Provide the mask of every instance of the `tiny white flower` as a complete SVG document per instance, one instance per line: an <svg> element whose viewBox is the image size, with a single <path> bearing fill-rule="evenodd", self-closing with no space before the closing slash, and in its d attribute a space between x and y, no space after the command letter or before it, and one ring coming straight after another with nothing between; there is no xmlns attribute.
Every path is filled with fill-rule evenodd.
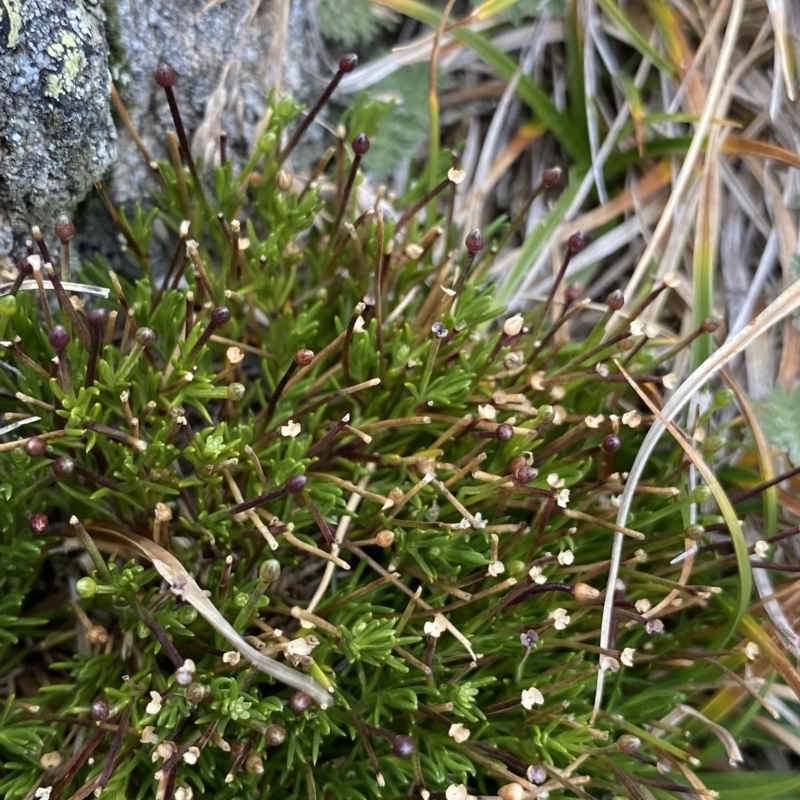
<svg viewBox="0 0 800 800"><path fill-rule="evenodd" d="M293 438L297 436L301 431L301 425L297 423L290 419L286 425L281 426L280 432L282 436L289 438Z"/></svg>
<svg viewBox="0 0 800 800"><path fill-rule="evenodd" d="M478 415L480 419L484 420L493 421L497 415L497 411L492 404L486 404L484 405L478 405Z"/></svg>
<svg viewBox="0 0 800 800"><path fill-rule="evenodd" d="M530 568L528 573L529 577L533 580L533 582L540 585L546 583L547 579L543 572L542 567L535 565Z"/></svg>
<svg viewBox="0 0 800 800"><path fill-rule="evenodd" d="M523 318L521 314L517 314L505 320L503 327L503 331L506 336L516 336L523 330Z"/></svg>
<svg viewBox="0 0 800 800"><path fill-rule="evenodd" d="M560 508L567 508L569 502L570 496L570 490L565 488L560 490L556 498L557 504Z"/></svg>
<svg viewBox="0 0 800 800"><path fill-rule="evenodd" d="M178 787L175 791L175 800L193 800L193 791L191 787Z"/></svg>
<svg viewBox="0 0 800 800"><path fill-rule="evenodd" d="M471 526L470 522L466 518L462 518L458 524L459 529L464 530L468 530Z"/></svg>
<svg viewBox="0 0 800 800"><path fill-rule="evenodd" d="M468 740L472 732L462 723L455 723L450 726L448 733L450 737L460 744Z"/></svg>
<svg viewBox="0 0 800 800"><path fill-rule="evenodd" d="M353 326L353 333L357 334L358 333L363 333L365 329L365 321L363 316L359 315L356 320Z"/></svg>
<svg viewBox="0 0 800 800"><path fill-rule="evenodd" d="M550 473L547 477L547 482L551 487L556 489L560 489L564 487L564 480L556 473Z"/></svg>
<svg viewBox="0 0 800 800"><path fill-rule="evenodd" d="M601 414L595 416L589 415L585 417L585 423L588 428L593 429L597 429L604 420L604 416Z"/></svg>
<svg viewBox="0 0 800 800"><path fill-rule="evenodd" d="M434 638L438 638L446 629L446 621L444 616L440 614L436 614L433 620L426 622L423 628L424 633L433 637Z"/></svg>
<svg viewBox="0 0 800 800"><path fill-rule="evenodd" d="M151 702L147 705L146 710L146 714L156 714L161 710L162 706L162 697L159 692L155 691L151 691L150 694L151 698Z"/></svg>
<svg viewBox="0 0 800 800"><path fill-rule="evenodd" d="M628 667L633 667L633 657L635 652L635 648L625 648L622 652L620 659L622 664Z"/></svg>
<svg viewBox="0 0 800 800"><path fill-rule="evenodd" d="M34 794L35 800L49 800L52 790L53 786L46 786L37 788Z"/></svg>
<svg viewBox="0 0 800 800"><path fill-rule="evenodd" d="M601 655L599 661L601 671L602 670L609 670L613 673L618 672L620 665L616 658L606 655Z"/></svg>
<svg viewBox="0 0 800 800"><path fill-rule="evenodd" d="M453 784L448 786L445 794L446 800L466 800L467 796L467 791L464 784Z"/></svg>
<svg viewBox="0 0 800 800"><path fill-rule="evenodd" d="M464 181L466 177L466 170L458 169L453 167L448 171L447 175L449 180L455 184L458 185Z"/></svg>
<svg viewBox="0 0 800 800"><path fill-rule="evenodd" d="M765 540L760 540L755 543L754 547L754 551L756 556L761 559L765 559L767 557L769 549L769 545Z"/></svg>
<svg viewBox="0 0 800 800"><path fill-rule="evenodd" d="M544 382L545 376L543 371L537 371L530 376L528 380L529 384L531 388L537 391L543 391L545 387L544 386Z"/></svg>
<svg viewBox="0 0 800 800"><path fill-rule="evenodd" d="M567 566L573 563L574 559L574 555L572 551L568 549L559 552L557 557L558 563L563 566Z"/></svg>
<svg viewBox="0 0 800 800"><path fill-rule="evenodd" d="M630 324L630 328L632 336L640 336L644 334L645 329L645 325L643 321L639 319L634 319Z"/></svg>
<svg viewBox="0 0 800 800"><path fill-rule="evenodd" d="M171 740L165 740L156 746L152 754L151 758L153 762L159 759L166 760L172 757L177 751L176 745Z"/></svg>
<svg viewBox="0 0 800 800"><path fill-rule="evenodd" d="M645 335L649 338L656 338L659 334L659 329L657 325L653 323L649 322L645 324Z"/></svg>
<svg viewBox="0 0 800 800"><path fill-rule="evenodd" d="M675 388L677 381L677 375L671 372L663 376L662 381L663 384L666 389L671 390Z"/></svg>
<svg viewBox="0 0 800 800"><path fill-rule="evenodd" d="M195 765L200 755L200 749L196 746L190 746L187 750L183 755L183 760L190 765Z"/></svg>
<svg viewBox="0 0 800 800"><path fill-rule="evenodd" d="M678 274L674 272L669 272L664 275L663 280L664 284L668 287L672 289L676 289L680 284L681 280Z"/></svg>
<svg viewBox="0 0 800 800"><path fill-rule="evenodd" d="M550 391L550 396L553 401L556 402L563 400L566 394L566 389L560 385L555 385Z"/></svg>
<svg viewBox="0 0 800 800"><path fill-rule="evenodd" d="M752 661L756 659L760 653L759 646L755 642L749 641L745 647L745 654L748 660Z"/></svg>
<svg viewBox="0 0 800 800"><path fill-rule="evenodd" d="M642 419L640 414L635 410L631 410L622 415L622 423L632 428L638 427Z"/></svg>
<svg viewBox="0 0 800 800"><path fill-rule="evenodd" d="M532 709L534 705L542 705L544 702L544 697L540 690L534 687L530 687L529 689L523 691L521 697L521 702L524 708L528 710Z"/></svg>
<svg viewBox="0 0 800 800"><path fill-rule="evenodd" d="M237 651L228 651L224 653L222 658L223 662L231 665L236 666L239 662L241 658L241 654Z"/></svg>
<svg viewBox="0 0 800 800"><path fill-rule="evenodd" d="M142 731L140 735L140 741L144 744L155 744L158 742L158 738L156 734L153 726L145 726Z"/></svg>
<svg viewBox="0 0 800 800"><path fill-rule="evenodd" d="M481 512L476 512L474 516L475 526L476 529L481 529L486 527L487 521L483 519Z"/></svg>
<svg viewBox="0 0 800 800"><path fill-rule="evenodd" d="M41 766L45 769L53 769L59 766L62 762L62 757L60 753L56 751L52 751L43 754L40 759Z"/></svg>
<svg viewBox="0 0 800 800"><path fill-rule="evenodd" d="M621 502L621 495L611 495L610 500L611 505L615 508L619 509Z"/></svg>
<svg viewBox="0 0 800 800"><path fill-rule="evenodd" d="M297 656L306 656L310 655L315 646L319 643L316 637L301 637L288 642L285 648L285 652L290 655Z"/></svg>
<svg viewBox="0 0 800 800"><path fill-rule="evenodd" d="M646 598L641 598L635 602L635 609L639 614L643 614L650 610L652 606L651 602Z"/></svg>
<svg viewBox="0 0 800 800"><path fill-rule="evenodd" d="M548 616L553 620L553 623L556 630L564 630L569 624L571 619L566 610L566 609L560 607L551 611Z"/></svg>
<svg viewBox="0 0 800 800"><path fill-rule="evenodd" d="M559 405L554 405L554 416L552 424L557 425L561 425L565 420L567 416L566 410L563 406Z"/></svg>
<svg viewBox="0 0 800 800"><path fill-rule="evenodd" d="M503 573L505 570L504 564L500 561L494 561L489 564L488 569L489 575L495 577Z"/></svg>
<svg viewBox="0 0 800 800"><path fill-rule="evenodd" d="M404 248L404 252L407 257L412 260L415 260L420 258L424 251L423 247L416 243L410 243Z"/></svg>
<svg viewBox="0 0 800 800"><path fill-rule="evenodd" d="M595 372L602 377L607 377L609 374L609 369L607 365L603 362L598 362L595 367Z"/></svg>

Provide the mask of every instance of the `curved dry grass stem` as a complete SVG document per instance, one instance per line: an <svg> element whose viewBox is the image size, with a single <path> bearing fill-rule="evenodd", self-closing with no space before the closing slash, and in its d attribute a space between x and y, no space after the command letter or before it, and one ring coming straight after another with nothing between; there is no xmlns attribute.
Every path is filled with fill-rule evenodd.
<svg viewBox="0 0 800 800"><path fill-rule="evenodd" d="M731 11L713 79L709 88L707 99L690 146L682 165L674 188L671 193L657 226L625 288L625 295L633 297L650 264L671 226L678 208L691 184L695 179L695 166L704 147L711 124L717 113L718 102L722 94L726 78L736 44L744 10L744 0L733 0ZM620 314L613 315L606 326L606 330L611 330L620 323Z"/></svg>
<svg viewBox="0 0 800 800"><path fill-rule="evenodd" d="M259 669L284 684L309 695L323 708L329 707L333 701L331 694L314 679L286 665L266 656L247 643L225 618L203 592L192 576L174 555L150 540L133 533L120 531L96 525L89 525L91 537L98 547L111 548L116 552L124 549L150 561L163 579L169 584L171 591L192 605L201 616L240 653Z"/></svg>
<svg viewBox="0 0 800 800"><path fill-rule="evenodd" d="M740 353L754 340L800 307L800 281L791 285L751 323L725 344L687 378L667 403L647 434L632 465L625 488L621 496L617 519L617 525L625 526L637 485L651 454L666 429L665 422L671 422L681 411L695 393L733 358ZM619 573L624 537L621 533L615 533L609 568L601 629L600 646L605 649L609 645L612 626L614 590ZM602 703L605 673L599 670L593 716L597 715Z"/></svg>

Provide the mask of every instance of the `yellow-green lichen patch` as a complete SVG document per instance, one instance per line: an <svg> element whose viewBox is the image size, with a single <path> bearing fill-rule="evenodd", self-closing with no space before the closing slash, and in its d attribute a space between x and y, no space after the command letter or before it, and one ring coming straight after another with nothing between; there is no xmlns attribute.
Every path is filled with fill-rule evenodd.
<svg viewBox="0 0 800 800"><path fill-rule="evenodd" d="M19 35L22 25L22 18L20 4L20 0L2 0L3 5L9 18L9 31L7 41L7 48L11 49L15 47L19 39ZM2 9L0 9L0 19L2 16Z"/></svg>
<svg viewBox="0 0 800 800"><path fill-rule="evenodd" d="M64 93L70 94L78 83L78 79L86 67L86 58L74 34L66 30L61 36L60 41L52 43L47 49L48 54L57 60L61 67L59 71L48 76L47 85L45 92L46 96L57 99Z"/></svg>

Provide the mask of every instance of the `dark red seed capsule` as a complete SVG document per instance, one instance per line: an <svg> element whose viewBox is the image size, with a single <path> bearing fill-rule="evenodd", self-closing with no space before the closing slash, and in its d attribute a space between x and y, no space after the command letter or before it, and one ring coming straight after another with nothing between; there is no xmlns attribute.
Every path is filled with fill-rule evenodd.
<svg viewBox="0 0 800 800"><path fill-rule="evenodd" d="M515 476L518 482L522 485L529 483L531 480L535 479L538 474L538 470L530 466L526 466L516 470Z"/></svg>
<svg viewBox="0 0 800 800"><path fill-rule="evenodd" d="M480 230L476 228L468 234L465 240L465 246L470 253L476 254L483 250L485 245L484 239Z"/></svg>
<svg viewBox="0 0 800 800"><path fill-rule="evenodd" d="M358 63L358 56L353 53L343 55L339 60L338 65L339 70L344 73L348 73L354 70Z"/></svg>
<svg viewBox="0 0 800 800"><path fill-rule="evenodd" d="M63 243L69 242L74 237L76 230L74 225L67 215L60 215L57 219L54 228L55 235Z"/></svg>
<svg viewBox="0 0 800 800"><path fill-rule="evenodd" d="M415 743L412 737L405 735L397 735L393 741L392 746L393 754L401 758L408 758L412 756L416 749Z"/></svg>
<svg viewBox="0 0 800 800"><path fill-rule="evenodd" d="M579 252L584 249L588 241L584 231L577 231L569 237L567 244L568 249L572 254Z"/></svg>
<svg viewBox="0 0 800 800"><path fill-rule="evenodd" d="M21 274L28 276L33 273L33 265L27 257L23 257L18 263L18 269Z"/></svg>
<svg viewBox="0 0 800 800"><path fill-rule="evenodd" d="M601 447L604 452L611 453L618 451L621 445L620 437L614 434L608 434L603 440Z"/></svg>
<svg viewBox="0 0 800 800"><path fill-rule="evenodd" d="M47 530L49 526L49 519L45 513L33 513L28 521L29 529L35 534L40 534Z"/></svg>
<svg viewBox="0 0 800 800"><path fill-rule="evenodd" d="M284 484L286 489L289 493L294 494L301 492L305 487L307 483L307 479L305 475L293 475L288 478Z"/></svg>
<svg viewBox="0 0 800 800"><path fill-rule="evenodd" d="M370 148L370 143L368 138L365 133L361 133L353 140L352 145L354 153L358 156L364 156Z"/></svg>
<svg viewBox="0 0 800 800"><path fill-rule="evenodd" d="M558 167L554 167L548 169L543 172L541 181L545 188L554 188L559 184L562 174L562 170Z"/></svg>
<svg viewBox="0 0 800 800"><path fill-rule="evenodd" d="M105 328L108 318L108 312L102 308L95 308L87 313L87 320L89 327L95 330L101 330Z"/></svg>
<svg viewBox="0 0 800 800"><path fill-rule="evenodd" d="M49 340L52 346L58 351L62 350L66 347L70 340L70 336L66 328L60 325L55 325L49 335Z"/></svg>
<svg viewBox="0 0 800 800"><path fill-rule="evenodd" d="M173 86L177 75L170 65L162 61L158 66L155 73L155 81L161 88L168 88Z"/></svg>
<svg viewBox="0 0 800 800"><path fill-rule="evenodd" d="M218 327L225 324L230 320L231 314L230 310L226 307L222 306L216 306L211 313L210 321L213 326Z"/></svg>
<svg viewBox="0 0 800 800"><path fill-rule="evenodd" d="M565 298L568 302L573 303L577 301L581 296L583 291L583 287L578 283L571 283L567 288L565 294Z"/></svg>
<svg viewBox="0 0 800 800"><path fill-rule="evenodd" d="M40 457L45 453L47 446L46 441L39 437L33 437L26 442L25 446L25 450L28 455L32 457Z"/></svg>
<svg viewBox="0 0 800 800"><path fill-rule="evenodd" d="M498 425L495 431L495 436L499 441L504 442L510 441L514 434L513 427L506 423Z"/></svg>
<svg viewBox="0 0 800 800"><path fill-rule="evenodd" d="M309 695L303 692L297 691L299 692L294 693L289 703L290 708L295 714L299 715L311 708L313 701Z"/></svg>
<svg viewBox="0 0 800 800"><path fill-rule="evenodd" d="M70 478L74 474L75 468L75 463L71 458L64 456L54 459L52 466L53 472L57 478L62 479Z"/></svg>
<svg viewBox="0 0 800 800"><path fill-rule="evenodd" d="M102 700L97 700L92 703L90 714L93 720L100 721L107 721L111 715L111 710L108 704Z"/></svg>
<svg viewBox="0 0 800 800"><path fill-rule="evenodd" d="M701 324L701 328L704 333L714 333L719 327L721 323L721 318L714 316L709 316L704 319Z"/></svg>

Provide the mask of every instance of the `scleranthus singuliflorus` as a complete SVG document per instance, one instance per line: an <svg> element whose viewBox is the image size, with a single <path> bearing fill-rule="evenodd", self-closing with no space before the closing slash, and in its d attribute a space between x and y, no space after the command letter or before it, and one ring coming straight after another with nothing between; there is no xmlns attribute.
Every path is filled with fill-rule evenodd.
<svg viewBox="0 0 800 800"><path fill-rule="evenodd" d="M587 243L581 233L570 238L544 304L534 304L510 325L478 268L499 235L447 225L447 194L432 192L428 207L404 217L396 236L390 214L367 214L355 190L369 161L369 138L349 130L353 158L340 165L341 188L323 169L310 189L293 179L291 157L300 109L285 97L273 104L258 156L241 169L230 159L204 178L193 161L191 183L165 161L156 212L138 212L128 229L143 272L135 283L112 274L98 256L70 277L109 296L88 311L75 288L48 328L40 292L15 288L13 313L4 318L2 386L0 600L3 692L0 795L22 799L36 785L85 796L95 784L126 797L190 786L205 797L257 793L263 798L426 796L521 785L584 798L644 785L674 798L689 786L685 765L663 777L664 757L692 759L703 742L642 737L637 749L608 746L626 731L656 725L677 703L698 704L702 695L685 686L671 652L691 662L697 641L714 641L728 663L704 662L704 686L727 686L739 643L708 591L684 586L676 597L691 616L681 626L650 612L673 589L681 569L665 566L684 544L685 481L667 446L640 495L625 557L632 573L618 592L614 649L603 655L620 665L605 716L588 726L602 598L597 590L608 555L614 505L651 417L614 365L629 331L605 335L596 312L568 287L568 312L553 314L570 260ZM626 370L656 397L664 391L658 342L648 342L626 360ZM160 276L146 256L156 213L174 235L174 270ZM730 559L699 550L708 586L727 587L736 573ZM157 75L176 115L182 81L162 66ZM104 570L81 555L90 540L102 553ZM548 170L540 180L549 191L562 183L561 171ZM56 750L65 756L59 767L43 767L39 757ZM567 315L589 335L565 338ZM324 100L356 62L346 57ZM625 416L638 408L640 425L624 425ZM713 427L722 399L702 422ZM75 232L61 226L63 247ZM192 159L182 132L183 160ZM580 774L560 778L575 763Z"/></svg>

